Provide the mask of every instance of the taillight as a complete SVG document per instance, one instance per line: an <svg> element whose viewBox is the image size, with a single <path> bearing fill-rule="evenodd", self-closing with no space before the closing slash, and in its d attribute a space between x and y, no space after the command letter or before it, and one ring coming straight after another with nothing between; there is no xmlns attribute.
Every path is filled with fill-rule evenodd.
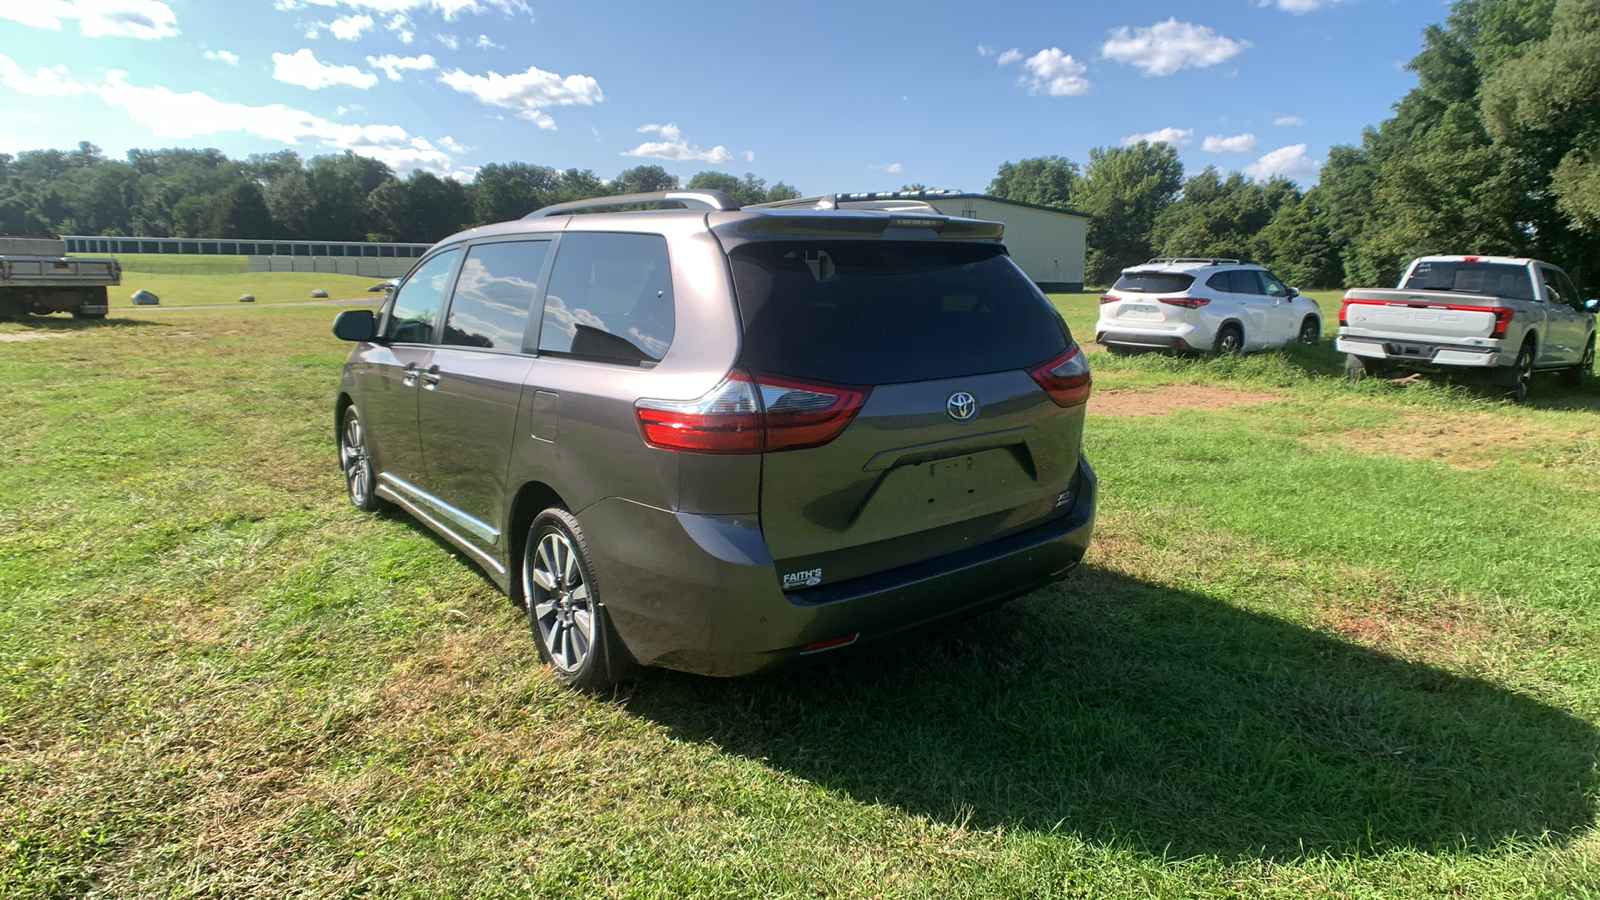
<svg viewBox="0 0 1600 900"><path fill-rule="evenodd" d="M1099 298L1099 303L1102 304L1116 302L1122 298L1108 294L1102 294Z"/></svg>
<svg viewBox="0 0 1600 900"><path fill-rule="evenodd" d="M1162 297L1157 299L1161 303L1178 306L1190 309L1194 309L1209 304L1209 299L1193 297Z"/></svg>
<svg viewBox="0 0 1600 900"><path fill-rule="evenodd" d="M640 399L635 404L636 415L645 443L661 449L716 454L746 454L808 448L826 444L842 432L863 406L870 389L752 374L735 369L718 385L702 397L688 401Z"/></svg>
<svg viewBox="0 0 1600 900"><path fill-rule="evenodd" d="M1495 317L1495 324L1490 338L1504 338L1514 315L1514 310L1510 308L1496 308L1493 310Z"/></svg>
<svg viewBox="0 0 1600 900"><path fill-rule="evenodd" d="M1347 327L1347 310L1352 305L1350 299L1342 300L1338 316L1338 323L1340 327Z"/></svg>
<svg viewBox="0 0 1600 900"><path fill-rule="evenodd" d="M1092 379L1088 363L1076 342L1070 341L1067 348L1060 354L1028 370L1028 374L1046 391L1058 406L1066 407L1085 403L1091 394Z"/></svg>

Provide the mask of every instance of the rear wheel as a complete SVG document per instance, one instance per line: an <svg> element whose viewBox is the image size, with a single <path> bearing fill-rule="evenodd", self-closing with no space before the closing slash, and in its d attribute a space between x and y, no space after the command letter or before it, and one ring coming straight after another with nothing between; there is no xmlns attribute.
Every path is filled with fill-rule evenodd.
<svg viewBox="0 0 1600 900"><path fill-rule="evenodd" d="M1315 317L1307 316L1301 324L1297 340L1303 345L1316 345L1320 339L1320 323Z"/></svg>
<svg viewBox="0 0 1600 900"><path fill-rule="evenodd" d="M1507 373L1510 383L1509 395L1513 402L1521 403L1526 400L1529 392L1533 370L1534 354L1534 343L1530 340L1524 342L1513 364Z"/></svg>
<svg viewBox="0 0 1600 900"><path fill-rule="evenodd" d="M521 587L530 626L542 659L568 684L580 690L598 691L626 679L633 662L610 626L605 608L601 604L592 563L577 520L565 509L551 508L541 513L530 526L521 563Z"/></svg>
<svg viewBox="0 0 1600 900"><path fill-rule="evenodd" d="M1590 335L1583 354L1578 365L1562 371L1561 375L1562 383L1568 388L1582 388L1586 382L1593 378L1596 339L1594 335Z"/></svg>
<svg viewBox="0 0 1600 900"><path fill-rule="evenodd" d="M1233 355L1242 352L1244 344L1244 338L1242 330L1238 325L1230 323L1225 325L1219 330L1214 346L1215 352L1220 355Z"/></svg>

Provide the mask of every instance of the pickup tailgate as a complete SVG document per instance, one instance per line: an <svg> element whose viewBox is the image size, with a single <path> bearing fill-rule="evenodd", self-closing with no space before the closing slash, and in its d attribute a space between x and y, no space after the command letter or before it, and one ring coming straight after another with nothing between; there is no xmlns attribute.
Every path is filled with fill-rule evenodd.
<svg viewBox="0 0 1600 900"><path fill-rule="evenodd" d="M1494 296L1453 293L1435 293L1389 289L1358 289L1346 293L1341 307L1340 324L1348 336L1455 343L1474 338L1486 339L1503 335L1503 322L1509 320L1513 311Z"/></svg>
<svg viewBox="0 0 1600 900"><path fill-rule="evenodd" d="M120 282L120 264L112 258L39 257L30 256L2 256L0 260L0 282L22 286L45 286L49 285L82 286L115 285Z"/></svg>

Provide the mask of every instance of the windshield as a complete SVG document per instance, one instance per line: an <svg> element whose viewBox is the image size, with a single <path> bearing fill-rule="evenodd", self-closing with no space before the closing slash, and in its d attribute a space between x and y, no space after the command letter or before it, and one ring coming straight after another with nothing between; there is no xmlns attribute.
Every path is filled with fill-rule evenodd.
<svg viewBox="0 0 1600 900"><path fill-rule="evenodd" d="M1530 301L1534 298L1532 282L1527 267L1512 264L1456 261L1419 261L1400 287L1407 290L1449 291L1499 296Z"/></svg>
<svg viewBox="0 0 1600 900"><path fill-rule="evenodd" d="M1053 306L997 244L815 240L757 242L738 248L730 256L745 336L740 365L756 371L851 384L873 385L938 379L1024 368L1051 358L1065 348L1069 333Z"/></svg>

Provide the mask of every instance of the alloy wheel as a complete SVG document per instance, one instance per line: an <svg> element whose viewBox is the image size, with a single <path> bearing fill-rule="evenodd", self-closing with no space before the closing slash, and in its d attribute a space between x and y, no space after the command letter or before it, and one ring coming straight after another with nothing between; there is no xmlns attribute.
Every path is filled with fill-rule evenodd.
<svg viewBox="0 0 1600 900"><path fill-rule="evenodd" d="M372 487L371 462L364 443L364 435L359 415L352 409L346 411L344 426L341 435L341 467L345 474L350 502L358 507L364 508L370 503Z"/></svg>
<svg viewBox="0 0 1600 900"><path fill-rule="evenodd" d="M541 641L552 663L564 672L575 672L584 666L593 648L595 619L593 599L576 551L567 536L557 531L548 531L529 544L524 567L524 592Z"/></svg>

